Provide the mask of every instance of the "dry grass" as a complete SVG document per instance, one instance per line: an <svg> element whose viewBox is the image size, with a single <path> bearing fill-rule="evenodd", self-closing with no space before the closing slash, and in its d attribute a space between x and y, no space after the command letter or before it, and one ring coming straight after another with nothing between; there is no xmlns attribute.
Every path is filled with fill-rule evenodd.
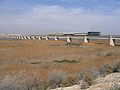
<svg viewBox="0 0 120 90"><path fill-rule="evenodd" d="M84 44L80 42L80 46L73 47L72 45L66 45L66 42L62 41L48 41L42 40L44 41L32 40L1 40L0 43L0 72L1 78L0 80L4 77L8 75L15 75L16 73L17 72L23 70L23 71L26 70L29 72L37 73L36 75L44 80L47 80L48 76L48 73L54 70L63 71L70 74L78 73L82 71L86 70L93 67L98 68L99 68L104 64L110 64L114 62L120 61L120 48L119 46L115 47L111 47L106 44L107 43L99 44L98 44L94 42L88 44ZM76 63L72 62L68 63L64 62L60 63L54 61L63 61L66 60L67 62L71 61L75 61Z"/></svg>

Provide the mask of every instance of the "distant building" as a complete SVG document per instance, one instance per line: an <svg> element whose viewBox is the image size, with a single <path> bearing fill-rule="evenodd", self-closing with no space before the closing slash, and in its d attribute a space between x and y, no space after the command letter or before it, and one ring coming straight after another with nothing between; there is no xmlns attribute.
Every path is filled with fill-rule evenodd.
<svg viewBox="0 0 120 90"><path fill-rule="evenodd" d="M87 36L89 34L87 33L74 33L74 36Z"/></svg>
<svg viewBox="0 0 120 90"><path fill-rule="evenodd" d="M49 34L49 36L100 36L101 35L100 32L96 32L90 31L91 32L83 33L61 33Z"/></svg>
<svg viewBox="0 0 120 90"><path fill-rule="evenodd" d="M54 34L47 34L50 36L63 36L63 33L56 33Z"/></svg>
<svg viewBox="0 0 120 90"><path fill-rule="evenodd" d="M74 33L63 33L63 36L74 36Z"/></svg>
<svg viewBox="0 0 120 90"><path fill-rule="evenodd" d="M89 33L88 31L88 36L100 36L101 34L101 32L97 32L91 31Z"/></svg>

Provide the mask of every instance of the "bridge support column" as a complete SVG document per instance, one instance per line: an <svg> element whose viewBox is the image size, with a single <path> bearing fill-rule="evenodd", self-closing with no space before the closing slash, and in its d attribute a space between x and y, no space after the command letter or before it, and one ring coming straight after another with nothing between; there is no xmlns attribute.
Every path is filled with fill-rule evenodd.
<svg viewBox="0 0 120 90"><path fill-rule="evenodd" d="M49 40L49 37L46 36L45 39L48 40Z"/></svg>
<svg viewBox="0 0 120 90"><path fill-rule="evenodd" d="M19 38L20 39L22 39L21 35Z"/></svg>
<svg viewBox="0 0 120 90"><path fill-rule="evenodd" d="M30 35L30 40L33 39Z"/></svg>
<svg viewBox="0 0 120 90"><path fill-rule="evenodd" d="M19 35L18 38L16 39L19 39Z"/></svg>
<svg viewBox="0 0 120 90"><path fill-rule="evenodd" d="M21 36L19 36L19 39L21 39Z"/></svg>
<svg viewBox="0 0 120 90"><path fill-rule="evenodd" d="M21 39L24 39L23 35L22 37L21 35Z"/></svg>
<svg viewBox="0 0 120 90"><path fill-rule="evenodd" d="M68 35L67 38L67 42L71 42L71 39Z"/></svg>
<svg viewBox="0 0 120 90"><path fill-rule="evenodd" d="M26 35L25 37L24 35L24 39L27 39Z"/></svg>
<svg viewBox="0 0 120 90"><path fill-rule="evenodd" d="M17 36L15 36L15 39L17 39Z"/></svg>
<svg viewBox="0 0 120 90"><path fill-rule="evenodd" d="M54 37L55 41L59 40L58 39L57 36Z"/></svg>
<svg viewBox="0 0 120 90"><path fill-rule="evenodd" d="M86 35L84 38L84 43L88 43L89 41L89 40Z"/></svg>
<svg viewBox="0 0 120 90"><path fill-rule="evenodd" d="M35 37L33 35L32 39L35 40Z"/></svg>
<svg viewBox="0 0 120 90"><path fill-rule="evenodd" d="M19 39L18 35L17 37L16 35L16 39Z"/></svg>
<svg viewBox="0 0 120 90"><path fill-rule="evenodd" d="M31 38L29 36L25 36L28 37L26 38L30 40Z"/></svg>
<svg viewBox="0 0 120 90"><path fill-rule="evenodd" d="M17 39L19 39L19 36L17 36Z"/></svg>
<svg viewBox="0 0 120 90"><path fill-rule="evenodd" d="M21 36L19 36L19 39L21 39Z"/></svg>
<svg viewBox="0 0 120 90"><path fill-rule="evenodd" d="M112 36L110 36L110 46L115 46L115 39L112 38Z"/></svg>
<svg viewBox="0 0 120 90"><path fill-rule="evenodd" d="M42 37L38 37L38 40L42 40Z"/></svg>
<svg viewBox="0 0 120 90"><path fill-rule="evenodd" d="M17 39L19 39L19 36L17 36Z"/></svg>

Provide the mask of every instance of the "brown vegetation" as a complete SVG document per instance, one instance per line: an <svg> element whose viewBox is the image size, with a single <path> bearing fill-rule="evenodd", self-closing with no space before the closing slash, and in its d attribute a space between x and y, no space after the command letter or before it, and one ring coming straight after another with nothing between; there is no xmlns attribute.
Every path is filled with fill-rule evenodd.
<svg viewBox="0 0 120 90"><path fill-rule="evenodd" d="M91 75L91 72L97 72L92 69L95 68L95 70L101 70L101 74L105 72L107 73L111 73L114 67L105 67L105 65L112 65L117 62L120 62L120 48L119 46L115 47L111 47L106 44L100 44L100 45L96 43L83 44L83 43L77 41L77 44L74 44L75 42L71 44L66 44L66 42L62 41L48 41L42 40L44 41L32 40L1 40L0 43L0 81L4 87L7 82L11 82L12 78L14 78L13 85L15 82L15 87L19 85L17 83L25 84L20 86L22 86L27 87L26 83L33 87L37 86L38 87L40 88L41 82L46 87L50 84L54 84L51 80L52 75L53 75L60 78L61 79L55 82L58 82L59 87L61 83L65 83L65 86L71 85L76 83L76 77L80 77L78 75L82 72L84 72L84 76L85 80L89 81L88 84L91 84L94 75L94 78L98 73ZM59 77L59 73L59 72L63 72L60 75L61 76L62 75L63 77ZM86 73L85 71L90 71L90 73ZM58 71L55 74L54 71ZM54 81L55 76L52 80ZM27 77L27 79L24 78ZM19 80L20 78L21 82Z"/></svg>

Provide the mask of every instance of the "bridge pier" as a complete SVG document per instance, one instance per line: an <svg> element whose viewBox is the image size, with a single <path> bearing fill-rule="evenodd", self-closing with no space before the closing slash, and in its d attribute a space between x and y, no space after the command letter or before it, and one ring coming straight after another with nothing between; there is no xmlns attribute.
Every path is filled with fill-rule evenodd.
<svg viewBox="0 0 120 90"><path fill-rule="evenodd" d="M27 39L27 37L25 36L22 38Z"/></svg>
<svg viewBox="0 0 120 90"><path fill-rule="evenodd" d="M22 41L24 38L24 36L21 36Z"/></svg>
<svg viewBox="0 0 120 90"><path fill-rule="evenodd" d="M32 36L32 39L35 40L35 38L36 37Z"/></svg>
<svg viewBox="0 0 120 90"><path fill-rule="evenodd" d="M67 38L67 42L72 42L70 37L68 35Z"/></svg>
<svg viewBox="0 0 120 90"><path fill-rule="evenodd" d="M89 41L89 40L86 35L84 38L84 43L88 43Z"/></svg>
<svg viewBox="0 0 120 90"><path fill-rule="evenodd" d="M56 36L54 38L56 42L58 39L58 37Z"/></svg>
<svg viewBox="0 0 120 90"><path fill-rule="evenodd" d="M46 36L45 39L48 40L49 40L49 37Z"/></svg>
<svg viewBox="0 0 120 90"><path fill-rule="evenodd" d="M30 40L31 38L29 36L25 36L28 37L26 38Z"/></svg>
<svg viewBox="0 0 120 90"><path fill-rule="evenodd" d="M30 40L33 39L30 35Z"/></svg>
<svg viewBox="0 0 120 90"><path fill-rule="evenodd" d="M19 36L17 36L17 39L19 39Z"/></svg>
<svg viewBox="0 0 120 90"><path fill-rule="evenodd" d="M21 39L21 36L19 36L19 39Z"/></svg>
<svg viewBox="0 0 120 90"><path fill-rule="evenodd" d="M16 39L18 39L18 36L16 36Z"/></svg>
<svg viewBox="0 0 120 90"><path fill-rule="evenodd" d="M112 38L112 36L110 36L110 46L115 46L115 39Z"/></svg>
<svg viewBox="0 0 120 90"><path fill-rule="evenodd" d="M38 40L42 40L42 37L38 37Z"/></svg>
<svg viewBox="0 0 120 90"><path fill-rule="evenodd" d="M19 39L21 39L21 36L19 36Z"/></svg>
<svg viewBox="0 0 120 90"><path fill-rule="evenodd" d="M19 35L17 39L20 39L20 37Z"/></svg>

